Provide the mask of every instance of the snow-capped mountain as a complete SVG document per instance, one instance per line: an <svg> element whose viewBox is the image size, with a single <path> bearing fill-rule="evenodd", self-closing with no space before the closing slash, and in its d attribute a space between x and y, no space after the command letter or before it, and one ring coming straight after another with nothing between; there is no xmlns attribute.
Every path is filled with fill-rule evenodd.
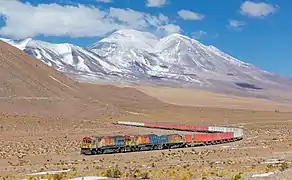
<svg viewBox="0 0 292 180"><path fill-rule="evenodd" d="M120 70L110 63L104 61L97 55L80 47L70 44L66 43L62 44L53 44L41 41L35 40L29 38L24 40L16 41L11 40L2 38L0 39L12 45L41 60L48 65L53 67L58 70L63 72L70 73L84 72L88 73L99 72L105 74L109 72L116 72L114 71L120 72Z"/></svg>
<svg viewBox="0 0 292 180"><path fill-rule="evenodd" d="M221 51L213 46L207 46L195 40L180 34L173 34L163 38L159 38L147 32L142 32L131 29L123 29L115 32L89 47L84 48L70 44L53 44L36 40L30 39L15 41L7 39L1 39L8 43L43 61L45 63L63 72L80 80L91 82L98 81L102 79L114 81L146 82L171 85L195 87L205 88L222 91L239 91L244 92L248 90L257 91L268 89L271 90L277 89L286 90L292 90L292 81L290 78L277 75L264 71L252 65L239 60Z"/></svg>

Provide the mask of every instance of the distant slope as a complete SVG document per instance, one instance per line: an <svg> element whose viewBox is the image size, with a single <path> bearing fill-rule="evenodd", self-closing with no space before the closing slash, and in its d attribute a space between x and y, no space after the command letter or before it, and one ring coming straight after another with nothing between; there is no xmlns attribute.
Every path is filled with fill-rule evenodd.
<svg viewBox="0 0 292 180"><path fill-rule="evenodd" d="M155 97L164 102L178 105L182 106L201 107L199 108L208 107L223 108L236 109L240 109L262 111L273 111L278 110L281 112L292 112L292 104L286 103L282 103L274 101L263 99L252 98L242 97L238 97L231 95L226 95L222 94L203 91L195 89L181 88L160 87L150 86L136 86L136 88L149 95Z"/></svg>

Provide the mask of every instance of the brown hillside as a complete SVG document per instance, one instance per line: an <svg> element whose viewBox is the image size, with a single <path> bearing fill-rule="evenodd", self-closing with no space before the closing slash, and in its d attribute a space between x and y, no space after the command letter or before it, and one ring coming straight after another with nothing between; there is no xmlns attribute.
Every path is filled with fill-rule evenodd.
<svg viewBox="0 0 292 180"><path fill-rule="evenodd" d="M2 86L0 90L0 97L48 97L54 98L69 97L76 95L79 90L78 85L53 69L48 67L40 61L13 47L3 42L0 42L0 78L0 82Z"/></svg>
<svg viewBox="0 0 292 180"><path fill-rule="evenodd" d="M8 113L44 116L66 116L75 117L94 116L102 114L115 114L123 110L129 110L138 106L143 107L152 102L156 104L163 104L158 101L134 89L126 88L121 88L110 86L86 85L82 85L70 79L61 73L46 65L39 60L32 57L20 50L7 44L7 43L0 41L0 109L4 114Z"/></svg>

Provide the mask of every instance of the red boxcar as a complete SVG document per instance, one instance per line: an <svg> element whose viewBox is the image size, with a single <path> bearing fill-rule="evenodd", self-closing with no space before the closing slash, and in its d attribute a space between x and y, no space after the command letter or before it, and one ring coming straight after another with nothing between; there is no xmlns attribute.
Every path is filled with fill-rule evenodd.
<svg viewBox="0 0 292 180"><path fill-rule="evenodd" d="M158 126L156 124L146 123L145 122L144 127L153 127L154 128Z"/></svg>
<svg viewBox="0 0 292 180"><path fill-rule="evenodd" d="M157 128L174 129L181 130L185 130L202 131L208 131L208 126L198 126L190 125L174 124L159 124L145 123L145 127Z"/></svg>
<svg viewBox="0 0 292 180"><path fill-rule="evenodd" d="M185 142L187 143L191 143L193 138L192 139L192 135L190 134L185 134Z"/></svg>
<svg viewBox="0 0 292 180"><path fill-rule="evenodd" d="M172 129L177 129L177 125L173 124L169 126L171 130Z"/></svg>
<svg viewBox="0 0 292 180"><path fill-rule="evenodd" d="M234 138L234 132L223 132L225 133L221 133L221 139L230 139Z"/></svg>
<svg viewBox="0 0 292 180"><path fill-rule="evenodd" d="M222 138L222 133L214 133L213 136L212 140L217 141L217 140L221 140Z"/></svg>
<svg viewBox="0 0 292 180"><path fill-rule="evenodd" d="M195 126L195 130L200 131L208 131L208 126Z"/></svg>
<svg viewBox="0 0 292 180"><path fill-rule="evenodd" d="M167 125L159 124L155 125L159 128L167 128Z"/></svg>
<svg viewBox="0 0 292 180"><path fill-rule="evenodd" d="M195 142L202 142L215 141L228 139L232 139L233 137L233 132L226 132L222 133L218 133L202 134L195 134L194 136Z"/></svg>
<svg viewBox="0 0 292 180"><path fill-rule="evenodd" d="M194 130L194 126L192 125L186 125L186 130L190 130L193 131Z"/></svg>
<svg viewBox="0 0 292 180"><path fill-rule="evenodd" d="M202 134L196 133L198 134L194 134L194 138L195 142L207 142L208 141L208 137L207 134Z"/></svg>

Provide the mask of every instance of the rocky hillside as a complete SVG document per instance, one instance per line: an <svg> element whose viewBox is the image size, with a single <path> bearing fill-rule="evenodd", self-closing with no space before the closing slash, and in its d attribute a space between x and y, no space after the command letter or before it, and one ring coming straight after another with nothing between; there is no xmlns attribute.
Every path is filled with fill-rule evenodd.
<svg viewBox="0 0 292 180"><path fill-rule="evenodd" d="M50 67L20 50L4 42L0 42L0 108L2 113L28 115L47 116L81 117L94 116L104 114L117 114L129 110L144 101L144 107L153 102L160 104L158 101L136 90L128 88L121 88L109 86L87 85L72 80L62 73Z"/></svg>

